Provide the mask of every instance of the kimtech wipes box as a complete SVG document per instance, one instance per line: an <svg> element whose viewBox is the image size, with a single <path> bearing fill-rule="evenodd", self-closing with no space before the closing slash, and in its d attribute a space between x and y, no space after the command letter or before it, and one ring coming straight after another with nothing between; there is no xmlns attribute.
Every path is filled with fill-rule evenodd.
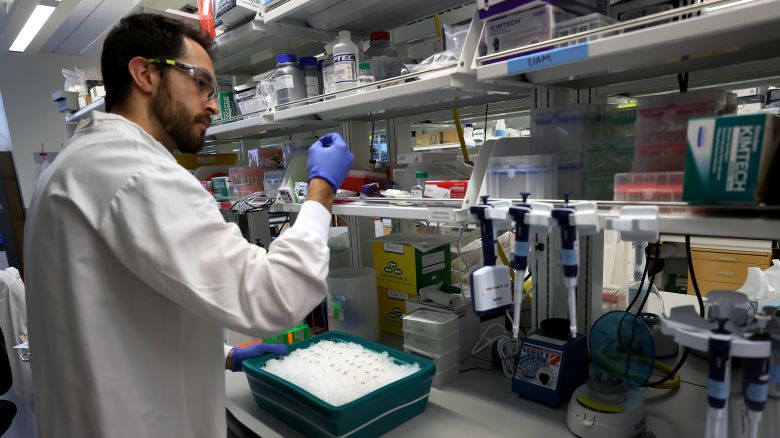
<svg viewBox="0 0 780 438"><path fill-rule="evenodd" d="M373 257L378 287L385 288L415 296L421 288L443 282L450 284L451 278L451 257L450 246L451 238L439 235L417 234L393 234L373 240Z"/></svg>
<svg viewBox="0 0 780 438"><path fill-rule="evenodd" d="M760 113L755 114L709 117L690 119L688 126L683 201L695 203L757 203L762 202L775 203L778 196L768 189L773 182L777 182L779 172L775 170L780 163L777 159L778 142L780 142L780 118L773 115Z"/></svg>

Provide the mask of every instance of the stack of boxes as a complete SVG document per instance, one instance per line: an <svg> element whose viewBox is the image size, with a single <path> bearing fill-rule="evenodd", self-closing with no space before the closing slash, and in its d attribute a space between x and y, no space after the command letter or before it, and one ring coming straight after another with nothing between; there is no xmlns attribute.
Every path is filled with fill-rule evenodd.
<svg viewBox="0 0 780 438"><path fill-rule="evenodd" d="M385 332L399 336L403 335L403 326L401 318L406 314L406 300L416 298L420 288L445 282L449 285L451 276L451 264L450 239L438 235L416 234L393 234L378 238L373 243L373 257L377 280L380 329Z"/></svg>
<svg viewBox="0 0 780 438"><path fill-rule="evenodd" d="M432 387L441 388L456 378L459 373L460 351L460 338L458 326L458 316L454 314L442 313L425 310L417 310L403 318L404 350L430 359L436 364L436 374L433 379Z"/></svg>

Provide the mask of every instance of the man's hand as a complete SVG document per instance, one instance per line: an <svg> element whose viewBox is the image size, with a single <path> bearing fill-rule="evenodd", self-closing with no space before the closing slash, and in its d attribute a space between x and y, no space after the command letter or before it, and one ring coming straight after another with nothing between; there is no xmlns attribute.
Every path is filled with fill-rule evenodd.
<svg viewBox="0 0 780 438"><path fill-rule="evenodd" d="M257 342L246 344L232 349L227 358L226 363L226 368L234 372L242 370L242 363L244 360L260 356L269 353L279 355L283 355L288 353L288 350L286 346L282 344L267 344L257 341Z"/></svg>
<svg viewBox="0 0 780 438"><path fill-rule="evenodd" d="M308 160L309 182L316 178L321 178L329 183L334 194L342 184L352 166L354 157L344 139L337 133L331 133L322 137L311 146L308 152Z"/></svg>

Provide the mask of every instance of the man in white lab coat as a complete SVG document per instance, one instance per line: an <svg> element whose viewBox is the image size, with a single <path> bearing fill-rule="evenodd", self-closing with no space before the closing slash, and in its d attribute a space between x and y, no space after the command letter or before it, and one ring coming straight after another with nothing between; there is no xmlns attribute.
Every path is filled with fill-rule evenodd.
<svg viewBox="0 0 780 438"><path fill-rule="evenodd" d="M223 327L260 337L290 329L325 297L329 255L327 236L334 193L351 167L353 156L338 133L323 137L309 149L309 194L294 225L265 250L244 240L237 226L225 223L213 199L195 178L176 163L171 151L194 152L200 149L211 115L217 113L215 73L207 49L210 42L179 22L157 16L137 15L121 20L105 40L101 63L106 89L106 113L98 113L81 126L50 168L41 176L30 207L25 234L25 256L28 322L40 437L80 438L99 437L225 437L225 427Z"/></svg>

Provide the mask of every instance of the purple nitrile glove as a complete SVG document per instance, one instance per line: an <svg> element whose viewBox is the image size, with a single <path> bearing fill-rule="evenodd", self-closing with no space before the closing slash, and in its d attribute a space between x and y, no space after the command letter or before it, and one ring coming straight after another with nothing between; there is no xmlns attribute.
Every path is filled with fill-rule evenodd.
<svg viewBox="0 0 780 438"><path fill-rule="evenodd" d="M288 348L282 344L268 344L256 342L244 346L236 347L232 350L232 357L231 372L242 371L242 362L245 360L260 356L269 353L279 355L283 355L288 353Z"/></svg>
<svg viewBox="0 0 780 438"><path fill-rule="evenodd" d="M335 194L343 182L352 166L354 157L344 139L337 133L330 133L320 138L312 145L308 151L308 161L309 181L314 178L321 178L329 182L332 187Z"/></svg>

